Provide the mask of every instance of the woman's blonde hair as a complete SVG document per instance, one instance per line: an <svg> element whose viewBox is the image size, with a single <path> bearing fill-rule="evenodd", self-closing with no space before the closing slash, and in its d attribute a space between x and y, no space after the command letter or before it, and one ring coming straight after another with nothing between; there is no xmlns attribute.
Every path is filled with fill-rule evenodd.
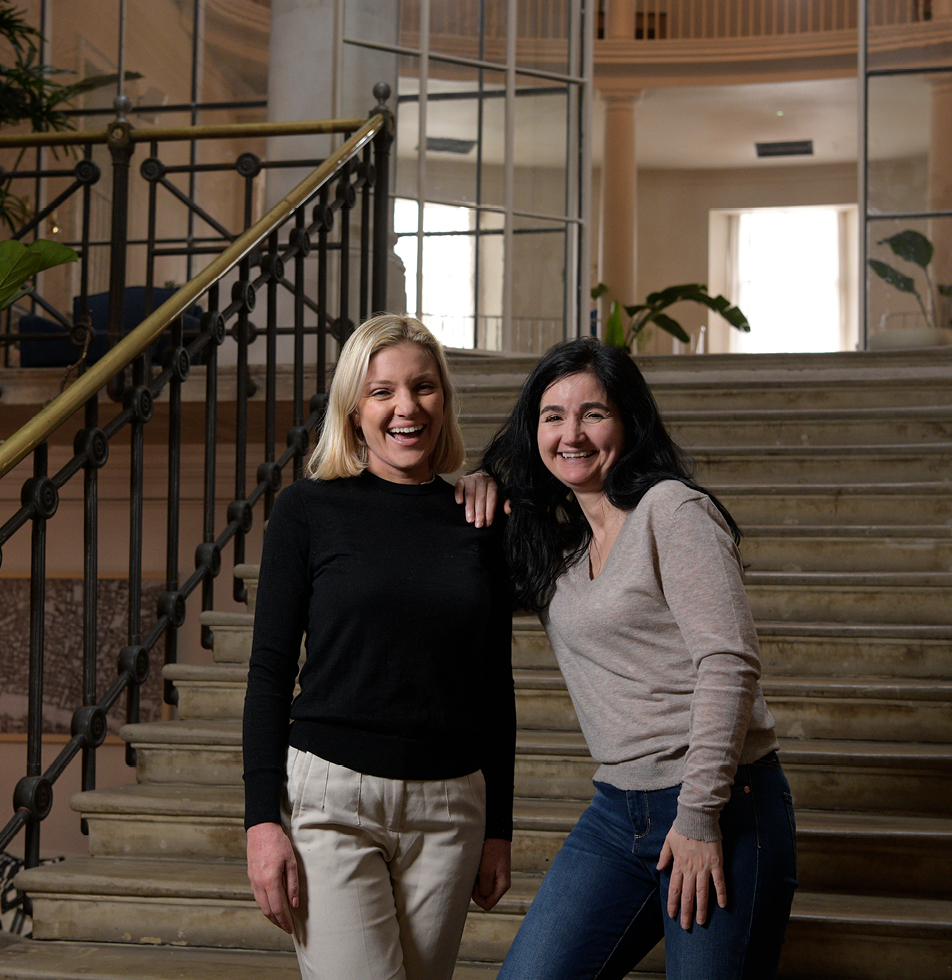
<svg viewBox="0 0 952 980"><path fill-rule="evenodd" d="M306 474L310 479L325 480L358 476L367 466L366 445L359 439L351 417L362 394L372 356L384 348L407 342L418 344L432 356L437 366L444 395L442 425L431 460L434 473L450 472L459 468L464 461L464 442L457 418L456 397L442 345L419 320L407 315L385 313L372 317L358 327L344 345L339 357L330 390L324 424L316 446L307 463Z"/></svg>

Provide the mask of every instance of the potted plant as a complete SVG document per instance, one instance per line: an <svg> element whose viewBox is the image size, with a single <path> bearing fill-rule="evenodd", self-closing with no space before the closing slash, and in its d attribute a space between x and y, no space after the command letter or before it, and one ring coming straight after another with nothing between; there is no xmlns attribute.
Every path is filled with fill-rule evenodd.
<svg viewBox="0 0 952 980"><path fill-rule="evenodd" d="M885 282L899 291L914 296L919 308L918 314L913 314L914 325L888 329L887 319L895 314L884 314L880 330L869 337L869 347L876 348L941 345L952 343L952 323L946 305L952 294L952 284L937 283L930 267L934 254L934 247L929 239L918 231L908 229L878 241L877 245L887 245L896 256L920 270L925 280L925 287L921 292L914 277L878 259L870 258L868 264L871 270ZM897 314L904 318L908 318L909 314Z"/></svg>
<svg viewBox="0 0 952 980"><path fill-rule="evenodd" d="M622 305L616 300L612 302L611 311L606 322L605 342L613 345L638 350L646 337L645 328L653 323L683 343L690 343L690 337L679 322L663 311L677 302L690 301L698 303L719 314L732 326L744 332L750 332L750 324L741 310L721 294L713 297L708 294L706 284L682 284L668 287L660 291L649 294L644 304ZM609 288L601 283L592 290L592 299L599 299ZM622 312L628 316L627 324L623 320Z"/></svg>

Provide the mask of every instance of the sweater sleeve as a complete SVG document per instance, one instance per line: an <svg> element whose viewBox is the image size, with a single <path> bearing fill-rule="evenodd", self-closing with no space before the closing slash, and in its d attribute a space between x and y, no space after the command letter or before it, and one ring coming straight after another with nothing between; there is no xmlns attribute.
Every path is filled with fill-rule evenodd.
<svg viewBox="0 0 952 980"><path fill-rule="evenodd" d="M256 602L253 640L243 718L243 749L245 796L245 828L264 822L280 822L291 704L303 637L306 629L310 597L308 516L302 496L293 483L278 496L271 514L264 540Z"/></svg>
<svg viewBox="0 0 952 980"><path fill-rule="evenodd" d="M759 650L753 618L743 584L740 556L722 517L707 497L694 497L677 506L666 526L663 541L658 542L661 579L665 596L698 673L692 700L687 754L674 827L681 834L697 840L720 840L719 814L728 797L748 729L760 674Z"/></svg>
<svg viewBox="0 0 952 980"><path fill-rule="evenodd" d="M486 703L478 714L483 732L481 769L486 782L487 806L485 837L512 840L513 832L514 759L515 749L516 717L511 655L512 639L512 605L508 572L502 549L502 525L497 534L496 561L492 570L492 623L488 633Z"/></svg>

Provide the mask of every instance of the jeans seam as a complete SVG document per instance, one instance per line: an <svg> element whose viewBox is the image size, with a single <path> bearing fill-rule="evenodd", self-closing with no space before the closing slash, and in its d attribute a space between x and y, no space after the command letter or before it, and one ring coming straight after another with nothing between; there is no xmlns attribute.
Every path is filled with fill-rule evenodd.
<svg viewBox="0 0 952 980"><path fill-rule="evenodd" d="M757 801L749 766L747 776L750 789L750 802L752 810L756 844L755 853L754 888L747 925L744 948L744 955L742 963L741 976L746 976L747 962L750 951L753 918L758 905L758 898L761 881L760 872L761 845L759 823Z"/></svg>
<svg viewBox="0 0 952 980"><path fill-rule="evenodd" d="M651 901L656 897L658 889L656 888L653 892L649 893L642 904L631 918L628 925L621 934L615 944L594 975L592 980L598 980L611 959L622 943L640 915L648 904Z"/></svg>

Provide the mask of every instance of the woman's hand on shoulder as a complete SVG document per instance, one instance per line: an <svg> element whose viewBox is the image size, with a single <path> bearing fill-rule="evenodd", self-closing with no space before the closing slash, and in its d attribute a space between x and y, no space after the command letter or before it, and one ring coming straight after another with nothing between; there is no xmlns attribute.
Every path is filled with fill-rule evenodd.
<svg viewBox="0 0 952 980"><path fill-rule="evenodd" d="M464 504L467 523L474 523L476 527L491 526L498 503L498 488L496 482L485 472L477 471L459 478L455 485L455 497L457 503ZM504 509L507 514L511 512L510 504L507 499L504 503Z"/></svg>
<svg viewBox="0 0 952 980"><path fill-rule="evenodd" d="M299 904L299 892L297 862L290 841L281 825L276 823L262 823L251 826L246 832L248 875L256 902L263 913L270 921L289 934L293 933L293 923L290 909L296 909Z"/></svg>
<svg viewBox="0 0 952 980"><path fill-rule="evenodd" d="M726 883L724 874L722 846L720 841L699 841L683 836L672 828L667 835L657 867L661 871L671 863L670 880L667 903L667 912L670 918L677 918L680 910L680 923L683 929L689 929L694 918L700 926L706 921L709 900L710 882L713 881L718 905L724 909L727 901Z"/></svg>
<svg viewBox="0 0 952 980"><path fill-rule="evenodd" d="M486 912L492 909L501 897L509 890L511 882L511 844L508 840L489 838L484 841L478 874L472 895L473 901Z"/></svg>

